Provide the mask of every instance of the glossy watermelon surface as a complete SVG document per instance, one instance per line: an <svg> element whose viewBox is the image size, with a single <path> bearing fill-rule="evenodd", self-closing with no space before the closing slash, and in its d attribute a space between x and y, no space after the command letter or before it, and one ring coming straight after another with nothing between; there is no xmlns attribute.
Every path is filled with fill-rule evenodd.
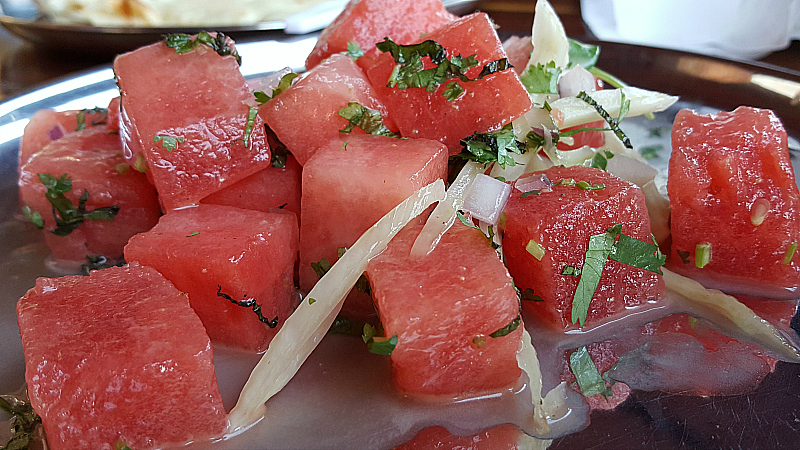
<svg viewBox="0 0 800 450"><path fill-rule="evenodd" d="M524 449L523 442L527 439L534 439L526 437L515 425L507 424L489 429L475 435L467 436L454 436L443 427L429 427L422 430L410 441L395 448L396 450L511 450Z"/></svg>
<svg viewBox="0 0 800 450"><path fill-rule="evenodd" d="M384 119L384 126L397 130L387 115L387 110L377 98L374 90L359 67L348 56L336 54L311 70L299 82L262 106L259 110L259 114L301 165L305 164L318 148L339 137L339 130L348 126L348 120L338 115L339 110L348 106L349 102L355 102L367 108L378 111ZM354 128L353 133L364 134L360 128Z"/></svg>
<svg viewBox="0 0 800 450"><path fill-rule="evenodd" d="M422 139L399 139L382 136L360 134L348 136L330 143L316 152L303 169L300 241L300 285L303 290L310 290L319 278L310 265L325 258L332 263L336 261L339 248L351 246L361 235L383 216L421 187L446 176L447 164L447 150L439 142ZM370 297L353 291L342 312L352 319L375 315Z"/></svg>
<svg viewBox="0 0 800 450"><path fill-rule="evenodd" d="M183 206L197 204L201 199L270 165L270 153L261 119L256 115L251 117L250 103L255 101L233 56L221 56L203 43L187 53L177 53L162 41L116 57L113 65L121 95L120 130L128 162L141 170L147 169L148 177L157 188L163 207L167 211Z"/></svg>
<svg viewBox="0 0 800 450"><path fill-rule="evenodd" d="M511 386L522 374L515 358L521 344L522 324L506 334L496 332L507 327L520 316L519 303L511 278L486 237L480 231L457 222L444 234L434 250L423 258L415 259L410 256L410 250L424 223L420 220L413 226L409 225L398 234L383 253L370 261L367 273L386 338L397 333L397 344L390 356L395 379L400 388L411 393L459 397L495 391Z"/></svg>
<svg viewBox="0 0 800 450"><path fill-rule="evenodd" d="M72 110L57 112L53 110L44 109L36 112L25 127L23 135L20 141L20 151L19 166L23 165L34 154L40 151L52 142L73 132L99 125L105 125L107 121L106 114L101 110L83 113L82 126L79 126L78 116L81 111L77 110Z"/></svg>
<svg viewBox="0 0 800 450"><path fill-rule="evenodd" d="M524 301L522 306L545 321L563 329L575 327L571 317L572 300L578 283L578 277L560 274L565 266L582 267L590 237L604 232L613 225L622 224L622 233L643 241L651 242L650 222L643 194L639 188L602 170L579 166L566 167L554 167L533 175L545 174L554 184L565 178L605 186L601 189L582 189L576 186L554 186L552 192L543 192L539 195L526 195L515 188L505 210L506 218L504 229L503 246L509 270L520 290L531 289L545 301ZM605 264L596 290L589 305L586 325L616 314L625 314L629 308L657 301L665 289L663 280L655 273L629 266L609 259ZM540 261L526 249L532 240L545 250Z"/></svg>
<svg viewBox="0 0 800 450"><path fill-rule="evenodd" d="M400 89L386 85L396 64L390 53L382 53L367 71L369 79L403 136L413 138L423 138L439 140L447 146L451 155L461 152L460 139L465 138L476 132L486 132L498 129L531 109L532 104L526 90L513 70L509 69L489 75L476 81L462 82L464 93L452 101L443 95L447 83L441 84L433 93L421 88ZM439 43L448 51L448 57L476 55L478 65L468 70L465 74L471 79L476 79L485 64L504 58L506 55L488 16L482 13L475 13L461 18L427 35L426 38ZM435 67L430 61L424 58L425 69Z"/></svg>
<svg viewBox="0 0 800 450"><path fill-rule="evenodd" d="M43 216L45 239L57 259L86 262L86 256L102 256L114 260L122 256L124 246L131 236L149 229L155 225L161 213L156 192L145 176L127 165L122 154L122 147L117 134L108 133L103 125L70 134L49 144L45 149L33 155L20 169L19 183L21 202ZM63 195L77 208L84 191L90 193L85 207L87 211L102 207L116 206L120 209L112 221L86 219L66 236L59 236L51 232L57 227L52 206L46 196L47 189L39 178L41 172L58 177L65 174L72 180L72 190Z"/></svg>
<svg viewBox="0 0 800 450"><path fill-rule="evenodd" d="M48 449L110 449L120 439L132 448L159 448L195 440L202 441L221 435L226 427L225 412L215 376L211 346L201 322L191 309L187 298L155 270L135 264L92 272L89 276L69 276L53 279L39 278L35 286L17 304L18 321L26 362L26 378L32 405L41 417L47 435Z"/></svg>
<svg viewBox="0 0 800 450"><path fill-rule="evenodd" d="M375 49L375 44L382 41L384 37L389 37L401 44L412 44L423 40L426 35L456 19L454 15L447 12L440 0L417 0L410 2L399 0L351 0L343 12L322 32L315 47L306 60L306 68L310 70L332 54L348 51L348 42L355 42L367 53Z"/></svg>
<svg viewBox="0 0 800 450"><path fill-rule="evenodd" d="M284 167L268 167L252 175L201 200L201 204L216 204L269 212L274 209L282 209L293 212L299 219L300 207L302 175L302 168L294 157L289 154Z"/></svg>
<svg viewBox="0 0 800 450"><path fill-rule="evenodd" d="M713 115L701 115L689 110L681 110L676 117L672 134L673 151L670 159L667 188L670 196L672 244L670 256L674 269L692 277L697 277L713 287L726 286L723 290L784 298L795 298L800 281L800 264L790 249L800 241L800 199L790 159L786 131L772 111L739 106L734 112L723 112ZM697 267L696 249L699 244L710 244L711 260L701 268ZM760 286L755 293L751 287L756 284ZM682 259L677 252L686 252Z"/></svg>
<svg viewBox="0 0 800 450"><path fill-rule="evenodd" d="M125 249L125 258L156 269L182 291L188 293L190 303L202 321L212 341L252 351L263 351L295 306L294 267L298 252L296 216L290 212L267 213L218 205L202 205L176 211L162 217L154 228L131 238ZM261 321L251 306L242 306L232 303L250 300L261 307L261 314L272 323L272 327Z"/></svg>

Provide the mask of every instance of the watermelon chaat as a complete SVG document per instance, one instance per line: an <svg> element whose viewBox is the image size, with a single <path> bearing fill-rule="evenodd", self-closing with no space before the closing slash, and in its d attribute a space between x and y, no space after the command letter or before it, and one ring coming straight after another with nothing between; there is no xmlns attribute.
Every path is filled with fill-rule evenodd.
<svg viewBox="0 0 800 450"><path fill-rule="evenodd" d="M114 70L120 93L108 106L78 111L41 111L32 117L21 140L19 179L22 213L41 233L61 265L84 274L40 279L16 305L31 405L42 422L49 448L159 448L186 444L249 447L242 439L282 411L270 408L322 340L345 339L353 353L387 367L385 395L408 408L437 411L425 418L351 440L352 448L430 448L435 444L481 448L546 448L553 439L586 427L592 410L616 408L635 389L699 395L733 395L751 391L780 361L800 363L800 342L789 324L797 309L800 263L795 256L800 238L800 196L789 159L787 133L773 112L746 106L708 116L681 109L674 122L666 191L624 131L624 117L655 114L675 104L677 97L628 86L595 66L599 48L570 40L547 0L537 1L532 36L501 41L486 13L455 17L437 0L352 0L338 18L323 31L301 74L285 69L260 80L244 80L234 42L222 33L177 34L114 59ZM234 406L222 404L212 349L242 358L261 354ZM514 409L486 402L486 421L470 432L457 424L464 404L493 397L511 399Z"/></svg>

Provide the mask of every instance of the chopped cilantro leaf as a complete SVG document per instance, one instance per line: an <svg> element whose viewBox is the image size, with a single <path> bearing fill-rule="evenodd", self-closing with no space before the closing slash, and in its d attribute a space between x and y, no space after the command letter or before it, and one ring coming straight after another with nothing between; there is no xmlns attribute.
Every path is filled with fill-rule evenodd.
<svg viewBox="0 0 800 450"><path fill-rule="evenodd" d="M490 337L495 338L505 336L509 334L517 329L521 323L521 316L519 315L505 326L497 330L489 335Z"/></svg>
<svg viewBox="0 0 800 450"><path fill-rule="evenodd" d="M347 149L348 141L343 141L342 145L339 147L343 150L347 151Z"/></svg>
<svg viewBox="0 0 800 450"><path fill-rule="evenodd" d="M586 69L593 67L597 62L600 51L600 47L595 45L585 44L572 39L568 39L569 45L568 49L569 61L569 68L579 64Z"/></svg>
<svg viewBox="0 0 800 450"><path fill-rule="evenodd" d="M45 196L52 206L52 210L56 223L56 228L50 232L59 236L67 236L86 220L94 220L113 221L120 209L118 206L101 207L87 212L86 203L89 198L89 190L84 190L77 207L64 194L72 190L72 181L66 173L57 178L50 174L41 173L37 175L40 181L46 188Z"/></svg>
<svg viewBox="0 0 800 450"><path fill-rule="evenodd" d="M612 395L611 388L606 386L605 382L599 372L586 347L585 346L578 349L570 355L569 359L570 367L576 378L578 386L584 396L590 396L600 394L607 398Z"/></svg>
<svg viewBox="0 0 800 450"><path fill-rule="evenodd" d="M339 132L350 133L356 127L360 128L368 134L388 136L391 137L400 137L384 125L379 111L370 109L356 102L349 102L346 106L338 111L338 115L348 121L347 125L344 129L340 129Z"/></svg>
<svg viewBox="0 0 800 450"><path fill-rule="evenodd" d="M614 158L614 153L607 150L602 150L597 152L594 156L592 160L591 167L597 168L603 170L607 170L608 159Z"/></svg>
<svg viewBox="0 0 800 450"><path fill-rule="evenodd" d="M113 450L131 450L129 446L123 441L120 439L116 441L115 441L113 445Z"/></svg>
<svg viewBox="0 0 800 450"><path fill-rule="evenodd" d="M351 40L347 44L347 54L352 60L356 61L365 54L363 50L359 44Z"/></svg>
<svg viewBox="0 0 800 450"><path fill-rule="evenodd" d="M525 198L532 195L536 195L537 196L541 194L541 190L530 190L532 191L527 191L525 192L519 197L520 199Z"/></svg>
<svg viewBox="0 0 800 450"><path fill-rule="evenodd" d="M176 53L180 54L188 52L195 49L201 43L206 45L211 48L221 56L232 55L240 66L242 62L240 56L226 41L226 35L221 32L217 32L213 37L207 32L200 32L193 40L190 35L182 33L169 34L164 37L167 46L174 49Z"/></svg>
<svg viewBox="0 0 800 450"><path fill-rule="evenodd" d="M154 144L161 142L161 147L169 152L177 148L178 143L184 142L184 138L180 136L164 136L156 134L153 139Z"/></svg>
<svg viewBox="0 0 800 450"><path fill-rule="evenodd" d="M318 262L311 262L311 266L320 280L329 270L332 266L330 262L329 262L327 258L323 258Z"/></svg>
<svg viewBox="0 0 800 450"><path fill-rule="evenodd" d="M444 89L443 94L447 99L449 101L454 100L461 96L464 92L464 88L459 83L455 81L451 81L446 84Z"/></svg>
<svg viewBox="0 0 800 450"><path fill-rule="evenodd" d="M311 262L311 266L312 268L320 279L331 269L332 265L327 258L323 258L318 262ZM371 295L371 288L369 282L364 274L362 274L355 283L355 287L357 291ZM342 247L337 250L337 257L340 259L347 249Z"/></svg>
<svg viewBox="0 0 800 450"><path fill-rule="evenodd" d="M191 237L201 234L198 231L194 231L192 232L185 237Z"/></svg>
<svg viewBox="0 0 800 450"><path fill-rule="evenodd" d="M44 226L44 220L42 216L38 211L33 211L28 205L22 206L23 215L34 224L37 228L42 229Z"/></svg>
<svg viewBox="0 0 800 450"><path fill-rule="evenodd" d="M542 64L532 65L526 68L524 72L520 75L520 79L529 93L553 94L558 94L558 79L562 71L556 67L554 61L551 61L546 64Z"/></svg>

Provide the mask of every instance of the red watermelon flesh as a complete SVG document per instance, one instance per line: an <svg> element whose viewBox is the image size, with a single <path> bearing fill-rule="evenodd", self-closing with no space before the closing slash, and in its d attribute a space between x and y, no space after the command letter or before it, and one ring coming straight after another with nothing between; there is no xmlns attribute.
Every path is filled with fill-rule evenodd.
<svg viewBox="0 0 800 450"><path fill-rule="evenodd" d="M292 212L268 213L218 205L201 205L197 207L178 210L162 217L153 229L132 237L125 249L125 258L156 269L182 291L187 292L192 306L202 321L212 341L252 351L262 351L292 311L295 305L294 267L298 251L296 218ZM253 298L261 308L262 315L269 320L277 319L275 329L261 322L252 308L235 305L227 296L238 302Z"/></svg>
<svg viewBox="0 0 800 450"><path fill-rule="evenodd" d="M267 125L274 131L278 138L297 159L303 167L316 150L339 136L339 130L347 127L348 121L338 115L339 110L347 106L349 102L356 102L367 108L379 111L384 120L384 125L391 129L397 130L387 115L387 110L377 98L375 92L359 67L348 56L336 54L310 71L299 81L290 88L268 102L259 109L259 114ZM363 133L362 129L356 128L353 133Z"/></svg>
<svg viewBox="0 0 800 450"><path fill-rule="evenodd" d="M602 170L578 166L568 167L554 167L533 175L545 174L554 183L566 178L596 184L603 184L605 188L583 190L576 186L554 186L553 191L524 197L518 189L513 191L505 210L506 220L504 229L503 246L509 270L520 290L532 289L544 302L525 301L522 307L561 329L576 328L571 319L572 300L578 283L578 277L560 274L564 266L582 267L590 236L602 233L615 224L622 224L622 233L643 241L651 242L649 218L643 194L639 188ZM657 301L665 289L663 280L658 274L609 260L605 264L599 284L590 303L586 322L588 326L612 315L626 314L630 308ZM531 240L542 246L545 251L541 261L525 250Z"/></svg>
<svg viewBox="0 0 800 450"><path fill-rule="evenodd" d="M212 194L201 200L201 204L217 204L268 212L274 209L282 209L293 212L299 219L300 213L301 185L302 168L293 156L289 155L284 168L268 167L232 185Z"/></svg>
<svg viewBox="0 0 800 450"><path fill-rule="evenodd" d="M671 206L671 268L685 275L696 278L709 286L732 292L750 293L780 298L796 298L800 279L800 264L796 256L786 263L782 262L793 243L800 241L800 198L789 156L786 130L772 111L739 106L734 112L723 112L713 115L700 115L688 110L681 110L675 118L672 135L673 151L670 159L667 185ZM696 267L696 246L708 242L711 247L711 260L701 269ZM759 226L752 221L761 205L767 210ZM688 252L688 264L683 263L677 252ZM758 285L758 291L754 293L752 285Z"/></svg>
<svg viewBox="0 0 800 450"><path fill-rule="evenodd" d="M88 276L69 276L53 279L39 278L35 286L17 304L18 321L26 360L26 378L32 405L42 418L49 449L109 449L120 439L132 448L152 448L210 439L224 433L226 417L216 379L210 342L200 321L189 306L187 298L155 270L133 263L128 266L94 271Z"/></svg>
<svg viewBox="0 0 800 450"><path fill-rule="evenodd" d="M114 60L114 69L121 94L120 128L127 160L135 167L143 169L141 158L146 162L148 176L158 190L162 204L167 211L187 205L197 204L201 199L271 165L270 152L261 118L256 115L249 121L253 97L233 56L221 56L202 43L190 52L178 54L163 41L119 56Z"/></svg>
<svg viewBox="0 0 800 450"><path fill-rule="evenodd" d="M119 125L120 107L120 97L115 97L110 101L107 109L108 111L108 116L106 122L106 126L109 131L118 133L120 129Z"/></svg>
<svg viewBox="0 0 800 450"><path fill-rule="evenodd" d="M531 109L532 104L527 92L514 71L508 69L473 82L460 82L465 92L455 100L450 101L442 95L447 83L443 83L431 94L423 88L400 89L386 86L396 64L390 53L384 53L377 58L374 64L367 70L367 74L379 97L388 108L390 116L399 128L402 135L411 138L423 138L439 140L447 146L451 155L461 152L459 140L477 132L489 132L500 128ZM471 79L477 78L485 64L507 57L489 18L485 13L476 13L456 20L424 37L437 42L447 49L449 57L461 55L465 58L475 54L479 64L465 73ZM429 60L424 58L425 69L435 67Z"/></svg>
<svg viewBox="0 0 800 450"><path fill-rule="evenodd" d="M393 449L396 450L487 450L514 450L525 448L520 445L526 438L516 425L506 424L492 428L471 436L455 436L449 433L446 428L438 426L430 427L423 429L410 441Z"/></svg>
<svg viewBox="0 0 800 450"><path fill-rule="evenodd" d="M325 258L332 263L337 260L337 250L342 247L349 247L368 229L383 216L421 187L446 176L447 166L447 151L439 142L420 139L404 140L382 136L360 134L348 136L331 142L317 151L303 168L300 241L300 285L303 290L310 290L319 278L310 265ZM354 291L345 303L342 313L352 319L361 319L374 315L374 309L368 296Z"/></svg>
<svg viewBox="0 0 800 450"><path fill-rule="evenodd" d="M457 17L447 12L441 0L416 0L412 2L401 0L351 0L341 14L323 31L310 55L306 59L306 68L311 69L333 54L347 51L348 42L355 42L367 53L376 48L375 44L382 41L384 37L390 37L396 42L403 44L412 44L422 41L426 35L454 20Z"/></svg>
<svg viewBox="0 0 800 450"><path fill-rule="evenodd" d="M131 236L149 229L157 223L160 212L156 191L143 174L132 169L127 165L123 156L119 135L108 133L104 127L94 127L90 129L73 133L55 141L33 156L20 169L19 183L21 202L42 215L45 223L45 240L57 259L85 262L87 256L101 255L113 260L120 258L126 243ZM79 204L79 198L86 189L90 195L86 205L87 212L100 207L119 206L119 212L111 222L100 220L86 220L68 235L61 237L50 232L56 228L51 205L45 196L47 190L38 177L41 172L58 177L65 173L72 179L72 190L64 194L76 208Z"/></svg>
<svg viewBox="0 0 800 450"><path fill-rule="evenodd" d="M58 112L47 109L43 109L36 112L25 127L20 143L20 151L19 166L23 165L34 154L40 151L51 142L75 131L79 131L78 116L83 111L73 110ZM101 110L88 110L82 114L84 127L79 128L90 128L96 125L106 125L106 114Z"/></svg>
<svg viewBox="0 0 800 450"><path fill-rule="evenodd" d="M395 237L384 252L369 262L367 274L386 337L397 334L397 344L391 356L395 379L400 388L410 393L447 396L456 398L495 391L512 385L521 374L516 358L521 342L522 325L504 336L494 337L489 336L507 326L520 315L519 302L510 276L486 237L480 231L457 222L443 236L433 251L423 258L415 259L408 254L425 221L417 220L415 224L407 226Z"/></svg>

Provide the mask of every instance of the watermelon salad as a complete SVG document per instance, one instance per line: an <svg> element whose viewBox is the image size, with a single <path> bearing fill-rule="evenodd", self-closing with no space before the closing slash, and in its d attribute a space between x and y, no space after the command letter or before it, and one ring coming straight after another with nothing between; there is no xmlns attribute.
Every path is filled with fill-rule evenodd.
<svg viewBox="0 0 800 450"><path fill-rule="evenodd" d="M553 440L588 426L592 411L616 408L635 390L710 396L749 393L779 362L800 363L800 339L790 326L799 296L800 195L788 154L787 133L774 112L746 106L712 115L680 110L671 131L673 148L665 183L624 130L626 117L657 114L675 104L677 97L628 86L595 66L600 48L570 40L549 2L538 0L531 36L500 40L488 14L451 15L438 0L353 0L322 34L300 73L285 69L258 80L244 80L235 43L222 33L177 34L114 59L119 95L110 104L79 111L41 111L32 117L20 142L19 181L21 217L41 232L59 270L86 274L40 279L17 304L29 400L1 401L14 414L15 444L32 443L40 423L50 448L140 449L190 445L202 448L547 448Z"/></svg>

